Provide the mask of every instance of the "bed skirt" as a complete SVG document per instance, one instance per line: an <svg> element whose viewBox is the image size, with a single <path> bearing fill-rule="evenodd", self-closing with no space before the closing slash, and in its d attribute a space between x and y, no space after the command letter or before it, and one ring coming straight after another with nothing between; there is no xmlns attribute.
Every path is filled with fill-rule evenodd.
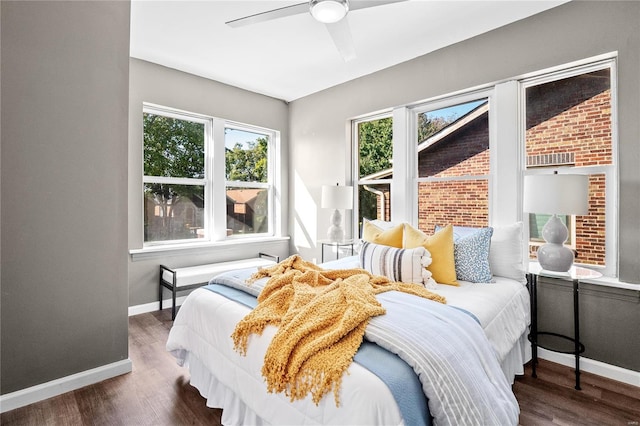
<svg viewBox="0 0 640 426"><path fill-rule="evenodd" d="M270 424L262 419L250 408L230 389L218 380L214 374L195 356L187 351L182 351L173 354L178 358L178 362L189 370L191 385L195 387L206 401L207 407L223 409L221 420L222 425L244 425L249 424L258 426ZM528 332L525 332L509 353L501 365L503 371L508 380L513 383L515 376L524 374L524 364L531 359L530 346L527 337Z"/></svg>

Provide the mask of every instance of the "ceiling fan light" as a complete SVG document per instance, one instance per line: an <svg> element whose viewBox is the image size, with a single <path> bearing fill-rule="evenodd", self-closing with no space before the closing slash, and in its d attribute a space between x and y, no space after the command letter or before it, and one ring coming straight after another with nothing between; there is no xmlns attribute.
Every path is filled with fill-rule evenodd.
<svg viewBox="0 0 640 426"><path fill-rule="evenodd" d="M312 0L310 3L310 11L313 17L318 21L322 23L334 23L339 21L345 17L349 9L347 0Z"/></svg>

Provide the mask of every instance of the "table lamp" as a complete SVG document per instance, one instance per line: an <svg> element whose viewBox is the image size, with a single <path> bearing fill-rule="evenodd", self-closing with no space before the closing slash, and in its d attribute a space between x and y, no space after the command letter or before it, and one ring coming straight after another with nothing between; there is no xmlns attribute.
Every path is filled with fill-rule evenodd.
<svg viewBox="0 0 640 426"><path fill-rule="evenodd" d="M350 186L339 186L337 183L335 186L331 185L322 185L321 208L327 208L334 209L330 219L330 225L327 232L327 237L330 241L335 242L343 241L345 236L344 230L342 226L342 215L340 211L342 209L352 209L353 203L353 188Z"/></svg>
<svg viewBox="0 0 640 426"><path fill-rule="evenodd" d="M562 174L555 174L535 175L528 175L524 177L524 212L551 214L552 216L544 226L541 233L546 243L539 247L537 253L538 261L543 269L556 272L568 272L574 261L574 252L563 244L569 236L567 227L557 215L584 215L588 213L588 200L589 180L588 175Z"/></svg>

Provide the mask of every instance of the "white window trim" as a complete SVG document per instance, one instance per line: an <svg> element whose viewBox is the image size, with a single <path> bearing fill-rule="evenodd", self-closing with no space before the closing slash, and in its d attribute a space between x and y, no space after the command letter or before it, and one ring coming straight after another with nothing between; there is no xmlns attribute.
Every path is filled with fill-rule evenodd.
<svg viewBox="0 0 640 426"><path fill-rule="evenodd" d="M576 172L583 174L604 174L606 183L605 198L605 266L583 265L589 268L597 270L609 279L615 279L618 275L618 217L617 213L618 197L618 125L617 102L617 55L609 54L596 58L553 68L553 69L533 74L519 80L520 92L520 122L522 123L520 137L521 154L519 161L521 172L521 176L538 173L539 171L526 168L525 138L526 132L525 125L526 121L525 92L527 88L538 85L605 69L610 69L611 115L611 124L612 164L608 165L553 168L561 173ZM529 242L528 226L525 226L525 241ZM528 217L524 215L523 222L528 225Z"/></svg>
<svg viewBox="0 0 640 426"><path fill-rule="evenodd" d="M418 187L421 182L475 180L487 180L489 185L488 215L491 222L493 207L495 203L491 183L499 179L492 179L494 163L490 155L489 174L485 175L454 176L448 177L419 177L417 160L418 156L417 131L418 116L423 113L467 103L487 98L489 105L489 139L490 153L494 150L497 144L496 139L497 133L495 129L495 115L493 111L495 100L494 87L479 89L473 89L466 92L461 92L448 97L441 97L423 102L404 109L408 111L407 118L409 125L408 142L402 145L410 147L406 153L412 159L407 166L412 172L406 181L411 182L407 193L411 195L411 206L406 211L405 221L417 227L418 219ZM392 211L395 206L392 204Z"/></svg>
<svg viewBox="0 0 640 426"><path fill-rule="evenodd" d="M205 199L204 226L207 231L204 238L181 240L143 242L143 248L129 250L130 254L137 259L171 253L196 252L218 246L234 245L240 242L244 243L277 241L282 240L280 223L281 211L280 165L278 161L281 152L279 131L258 126L245 124L150 103L143 103L143 113L155 114L177 119L199 122L205 124L205 178L201 179L152 176L143 176L143 183L156 183L199 185L205 186ZM225 181L225 128L248 131L267 135L269 140L268 153L268 183ZM264 233L226 236L226 203L215 203L216 199L226 197L226 184L240 187L268 189L268 232Z"/></svg>
<svg viewBox="0 0 640 426"><path fill-rule="evenodd" d="M352 135L351 139L352 153L351 157L352 182L355 182L354 187L352 217L352 229L355 230L354 235L358 235L359 223L359 214L358 191L360 186L380 184L390 185L392 197L394 189L392 185L393 179L383 179L362 181L360 178L359 157L359 144L358 125L362 123L388 118L392 118L395 123L392 111L385 110L380 112L360 117L351 121L351 131ZM393 157L391 161L395 171L395 165ZM394 150L392 156L396 155L394 143ZM393 129L395 139L395 126Z"/></svg>
<svg viewBox="0 0 640 426"><path fill-rule="evenodd" d="M489 187L489 224L495 227L520 221L527 223L522 208L523 177L526 172L525 162L525 106L524 87L605 68L611 68L611 85L612 165L582 168L582 172L606 174L606 268L589 267L600 270L605 276L593 284L626 288L618 279L618 218L617 214L619 183L618 156L617 73L616 69L617 51L598 56L516 76L512 78L393 108L393 150L394 172L392 182L392 198L391 209L393 222L404 221L417 225L417 182L425 178L417 178L416 154L410 155L409 147L414 143L417 114L426 110L433 110L484 97L489 99L490 162ZM390 116L388 111L352 119L352 159L353 181L359 185L357 123ZM523 261L528 263L528 226L525 226ZM403 192L401 196L394 196L398 189L412 188ZM357 227L358 213L355 209L353 223ZM399 163L404 164L406 172L400 172Z"/></svg>

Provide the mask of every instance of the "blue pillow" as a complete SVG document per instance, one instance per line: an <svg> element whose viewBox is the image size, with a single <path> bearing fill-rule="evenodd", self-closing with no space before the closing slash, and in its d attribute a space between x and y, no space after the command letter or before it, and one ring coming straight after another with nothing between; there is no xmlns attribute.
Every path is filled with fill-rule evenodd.
<svg viewBox="0 0 640 426"><path fill-rule="evenodd" d="M468 281L475 283L487 283L491 282L493 277L490 269L489 256L493 228L489 227L482 228L462 227L458 227L454 226L454 255L456 275L458 280Z"/></svg>

